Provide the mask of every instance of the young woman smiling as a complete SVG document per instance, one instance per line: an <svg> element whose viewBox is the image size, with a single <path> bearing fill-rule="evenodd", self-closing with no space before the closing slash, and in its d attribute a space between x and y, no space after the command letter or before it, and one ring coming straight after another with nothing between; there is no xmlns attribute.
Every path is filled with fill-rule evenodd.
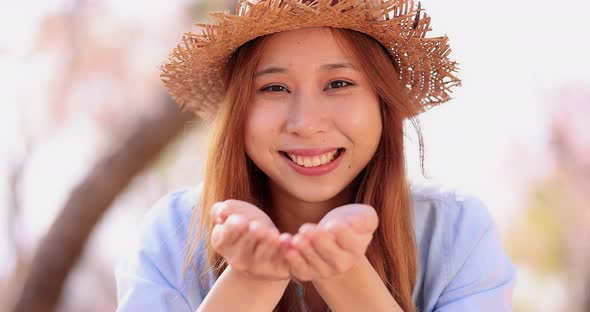
<svg viewBox="0 0 590 312"><path fill-rule="evenodd" d="M219 25L204 25L204 35L187 33L162 70L164 81L179 105L202 116L215 116L205 179L200 186L172 192L158 202L147 217L140 241L121 261L117 268L119 311L404 311L510 311L514 271L502 247L499 234L485 207L477 199L442 189L411 187L406 175L403 139L403 123L428 108L448 100L450 88L460 83L453 73L456 64L450 60L446 37L424 38L430 19L410 1L238 1L237 16L218 12Z"/></svg>

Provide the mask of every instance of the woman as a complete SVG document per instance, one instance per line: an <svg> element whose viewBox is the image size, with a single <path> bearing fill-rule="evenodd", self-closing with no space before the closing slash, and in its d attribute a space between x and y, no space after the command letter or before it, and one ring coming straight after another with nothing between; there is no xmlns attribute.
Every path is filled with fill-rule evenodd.
<svg viewBox="0 0 590 312"><path fill-rule="evenodd" d="M204 183L196 189L179 190L161 199L148 215L139 244L117 266L119 311L435 311L510 311L514 272L503 250L496 227L482 204L475 199L439 189L411 188L406 178L403 139L403 124L427 108L448 101L450 89L460 83L453 74L457 65L448 59L447 37L425 38L430 19L409 1L238 1L237 16L217 12L218 25L204 25L204 35L186 34L163 68L163 80L180 107L215 118L213 135Z"/></svg>

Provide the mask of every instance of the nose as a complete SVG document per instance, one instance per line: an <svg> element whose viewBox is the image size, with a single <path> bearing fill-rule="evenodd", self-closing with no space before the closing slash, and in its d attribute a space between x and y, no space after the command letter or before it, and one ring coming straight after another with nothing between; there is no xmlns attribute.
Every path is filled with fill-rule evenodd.
<svg viewBox="0 0 590 312"><path fill-rule="evenodd" d="M327 123L323 109L320 96L311 92L301 92L292 97L292 101L290 104L289 115L287 119L286 127L287 133L303 137L310 137L319 133L326 133Z"/></svg>

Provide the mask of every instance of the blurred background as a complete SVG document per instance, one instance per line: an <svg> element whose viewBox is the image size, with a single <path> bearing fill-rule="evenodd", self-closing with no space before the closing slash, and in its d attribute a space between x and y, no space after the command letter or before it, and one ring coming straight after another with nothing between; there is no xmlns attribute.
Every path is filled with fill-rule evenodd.
<svg viewBox="0 0 590 312"><path fill-rule="evenodd" d="M195 117L178 113L159 80L159 67L185 31L197 30L192 23L207 20L206 12L233 8L235 1L177 0L61 0L24 1L0 4L0 95L4 104L0 106L0 308L10 312L15 303L20 302L20 311L39 311L51 305L57 311L112 311L117 307L113 268L121 252L134 240L141 218L156 200L176 188L195 185L201 181L208 137L208 125ZM420 175L416 136L408 125L407 154L411 179L416 183L440 184L473 194L486 203L502 232L504 245L519 273L514 295L515 311L590 311L590 59L588 1L574 0L562 3L539 0L477 2L462 0L424 0L421 5L433 18L431 36L449 35L453 52L451 56L460 63L463 86L455 91L453 100L420 116L426 147L426 178Z"/></svg>

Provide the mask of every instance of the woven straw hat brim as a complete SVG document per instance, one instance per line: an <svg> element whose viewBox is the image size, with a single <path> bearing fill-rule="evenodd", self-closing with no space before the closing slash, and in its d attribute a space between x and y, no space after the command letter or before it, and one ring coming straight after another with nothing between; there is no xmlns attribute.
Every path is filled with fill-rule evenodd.
<svg viewBox="0 0 590 312"><path fill-rule="evenodd" d="M300 0L261 0L256 2L241 0L237 2L236 15L225 12L214 12L210 14L218 22L214 24L196 24L202 28L202 34L187 32L162 66L161 78L173 98L183 111L191 111L203 118L211 118L223 97L224 87L223 82L224 68L231 55L244 43L261 36L284 31L309 27L329 27L355 30L371 36L387 48L398 71L398 77L407 90L409 98L416 106L416 114L449 100L452 88L461 84L459 79L453 74L458 70L457 63L449 59L450 49L447 36L428 38L424 37L430 30L430 17L412 1L404 0L380 0L376 1L344 0L337 1L327 0L306 1Z"/></svg>

